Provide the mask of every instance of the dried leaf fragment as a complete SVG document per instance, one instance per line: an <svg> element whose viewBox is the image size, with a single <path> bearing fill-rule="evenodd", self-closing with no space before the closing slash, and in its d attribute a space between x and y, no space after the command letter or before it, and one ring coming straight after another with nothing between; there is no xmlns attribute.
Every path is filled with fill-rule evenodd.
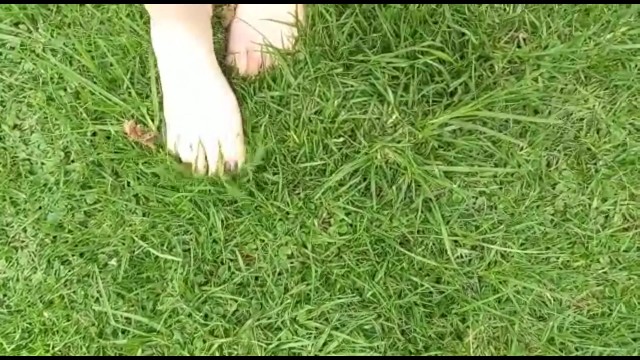
<svg viewBox="0 0 640 360"><path fill-rule="evenodd" d="M133 120L129 120L124 123L123 127L125 135L131 140L135 142L139 143L146 147L153 149L155 149L155 144L158 138L158 133L154 131L147 129Z"/></svg>

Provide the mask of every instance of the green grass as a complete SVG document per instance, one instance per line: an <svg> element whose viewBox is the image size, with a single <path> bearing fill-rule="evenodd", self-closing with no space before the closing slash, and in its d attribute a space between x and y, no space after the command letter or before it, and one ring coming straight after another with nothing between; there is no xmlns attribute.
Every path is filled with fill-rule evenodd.
<svg viewBox="0 0 640 360"><path fill-rule="evenodd" d="M191 177L165 152L144 150L122 136L122 123L129 118L160 126L157 73L149 42L146 14L141 6L71 5L0 5L0 354L638 354L640 350L640 80L640 10L638 6L564 6L328 5L309 8L310 31L303 31L299 51L279 68L254 80L232 78L245 117L249 164L241 175L223 180Z"/></svg>

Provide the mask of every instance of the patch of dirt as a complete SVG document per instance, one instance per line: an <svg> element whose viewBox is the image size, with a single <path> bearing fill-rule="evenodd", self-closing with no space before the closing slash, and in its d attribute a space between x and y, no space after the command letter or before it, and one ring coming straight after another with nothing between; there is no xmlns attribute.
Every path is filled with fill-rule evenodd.
<svg viewBox="0 0 640 360"><path fill-rule="evenodd" d="M229 26L235 15L236 8L237 4L223 4L222 7L221 13L223 25L225 28Z"/></svg>

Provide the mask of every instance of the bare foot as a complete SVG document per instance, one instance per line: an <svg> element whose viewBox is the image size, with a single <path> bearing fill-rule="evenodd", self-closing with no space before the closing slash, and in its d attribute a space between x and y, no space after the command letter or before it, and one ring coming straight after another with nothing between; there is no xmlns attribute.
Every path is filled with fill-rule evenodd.
<svg viewBox="0 0 640 360"><path fill-rule="evenodd" d="M244 163L245 151L241 115L236 98L218 64L214 53L210 20L212 12L210 5L164 5L145 5L151 16L151 38L159 70L163 94L164 115L166 124L166 144L169 151L178 155L183 162L191 163L195 172L203 174L213 174L237 169Z"/></svg>
<svg viewBox="0 0 640 360"><path fill-rule="evenodd" d="M297 36L297 22L303 20L304 5L300 4L239 4L236 8L235 16L231 22L227 50L227 63L235 66L241 75L254 75L276 63L274 56L269 53L265 45L287 50L292 48Z"/></svg>

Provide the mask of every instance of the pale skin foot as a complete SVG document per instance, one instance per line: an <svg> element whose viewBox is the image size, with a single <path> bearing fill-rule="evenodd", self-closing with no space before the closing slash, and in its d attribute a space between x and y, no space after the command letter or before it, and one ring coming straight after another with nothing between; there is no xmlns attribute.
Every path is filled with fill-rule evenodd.
<svg viewBox="0 0 640 360"><path fill-rule="evenodd" d="M245 150L241 116L237 100L219 66L214 52L211 23L212 6L200 4L148 4L144 6L150 15L152 44L159 70L159 74L163 95L163 103L166 126L166 144L169 151L179 156L183 162L191 163L195 172L202 174L214 174L237 169L242 165L245 159Z"/></svg>
<svg viewBox="0 0 640 360"><path fill-rule="evenodd" d="M269 53L269 46L285 50L292 49L297 35L297 24L304 20L304 6L300 4L237 4L235 15L231 22L227 50L227 63L234 65L241 75L253 75L274 65L275 57Z"/></svg>

